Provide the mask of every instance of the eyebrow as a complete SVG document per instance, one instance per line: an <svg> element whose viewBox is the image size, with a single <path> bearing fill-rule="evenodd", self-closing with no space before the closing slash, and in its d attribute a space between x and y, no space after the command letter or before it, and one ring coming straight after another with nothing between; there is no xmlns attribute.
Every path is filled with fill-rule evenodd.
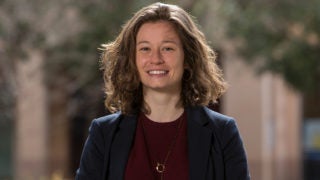
<svg viewBox="0 0 320 180"><path fill-rule="evenodd" d="M147 41L139 41L137 44L137 45L145 43L150 43Z"/></svg>
<svg viewBox="0 0 320 180"><path fill-rule="evenodd" d="M176 41L172 40L166 40L161 42L166 43L172 43L178 45L178 43ZM139 41L137 44L137 45L145 43L151 43L148 41Z"/></svg>

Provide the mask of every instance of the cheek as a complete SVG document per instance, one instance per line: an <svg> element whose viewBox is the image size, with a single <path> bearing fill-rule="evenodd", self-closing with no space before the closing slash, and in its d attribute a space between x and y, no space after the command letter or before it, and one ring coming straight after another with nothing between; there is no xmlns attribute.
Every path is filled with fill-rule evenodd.
<svg viewBox="0 0 320 180"><path fill-rule="evenodd" d="M144 61L140 58L142 57L138 57L137 55L135 63L138 71L140 73L143 69L144 65Z"/></svg>

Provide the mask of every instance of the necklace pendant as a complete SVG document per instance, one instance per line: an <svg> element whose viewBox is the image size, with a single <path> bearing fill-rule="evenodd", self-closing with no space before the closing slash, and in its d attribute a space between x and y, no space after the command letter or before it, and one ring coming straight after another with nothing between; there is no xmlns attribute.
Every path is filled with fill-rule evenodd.
<svg viewBox="0 0 320 180"><path fill-rule="evenodd" d="M157 161L156 170L158 173L163 173L165 169L165 165L158 162Z"/></svg>

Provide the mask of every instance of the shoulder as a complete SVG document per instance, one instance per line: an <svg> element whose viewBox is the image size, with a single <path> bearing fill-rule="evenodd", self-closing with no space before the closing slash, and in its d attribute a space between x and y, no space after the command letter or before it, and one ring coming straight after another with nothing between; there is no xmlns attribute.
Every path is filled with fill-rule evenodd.
<svg viewBox="0 0 320 180"><path fill-rule="evenodd" d="M136 114L128 115L119 112L116 113L100 117L93 120L90 126L89 131L101 131L105 134L103 135L114 134L119 128L134 127L135 127L136 123L136 118L137 118Z"/></svg>
<svg viewBox="0 0 320 180"><path fill-rule="evenodd" d="M112 114L111 114L97 118L92 121L90 126L89 129L90 132L95 131L109 131L109 133L111 129L115 129L118 125L123 115L119 112L116 113Z"/></svg>
<svg viewBox="0 0 320 180"><path fill-rule="evenodd" d="M234 118L217 112L210 109L206 107L202 107L203 110L206 115L210 121L218 125L222 125L226 123L230 123L230 122L234 121Z"/></svg>
<svg viewBox="0 0 320 180"><path fill-rule="evenodd" d="M208 108L204 107L203 110L207 117L208 117L208 122L209 120L207 127L211 129L216 139L219 141L221 146L224 147L231 141L235 141L241 145L242 143L239 130L237 126L236 120L232 117L224 115L220 113L214 111Z"/></svg>
<svg viewBox="0 0 320 180"><path fill-rule="evenodd" d="M236 122L234 118L217 112L210 109L206 107L199 107L204 115L206 120L208 124L209 122L209 127L215 128L217 130L222 130L226 127L231 126L235 126L236 124ZM211 127L210 125L211 123Z"/></svg>
<svg viewBox="0 0 320 180"><path fill-rule="evenodd" d="M121 113L115 113L95 119L91 122L89 129L89 134L85 143L81 157L80 168L78 169L76 179L102 179L103 169L101 168L105 167L105 161L108 157L106 155L110 151L110 147L112 142L113 135L116 130L117 125L121 118Z"/></svg>
<svg viewBox="0 0 320 180"><path fill-rule="evenodd" d="M117 123L122 115L120 112L116 112L118 113L111 114L97 118L92 121L92 123L93 123L100 126L109 126L114 124Z"/></svg>
<svg viewBox="0 0 320 180"><path fill-rule="evenodd" d="M198 111L200 111L204 120L201 120L205 122L205 127L208 128L215 134L216 138L221 139L229 138L235 135L238 136L238 130L236 122L236 120L232 117L216 112L206 107L198 107Z"/></svg>

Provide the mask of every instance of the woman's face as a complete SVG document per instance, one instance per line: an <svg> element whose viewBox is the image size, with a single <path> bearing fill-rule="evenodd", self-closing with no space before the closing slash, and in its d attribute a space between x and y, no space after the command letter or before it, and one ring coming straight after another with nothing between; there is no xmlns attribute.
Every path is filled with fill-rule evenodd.
<svg viewBox="0 0 320 180"><path fill-rule="evenodd" d="M137 34L136 41L136 64L138 71L143 87L144 92L149 91L174 92L181 92L181 86L182 78L184 70L184 53L181 41L174 27L174 25L169 22L165 21L159 21L155 22L149 22L142 25L139 30Z"/></svg>

